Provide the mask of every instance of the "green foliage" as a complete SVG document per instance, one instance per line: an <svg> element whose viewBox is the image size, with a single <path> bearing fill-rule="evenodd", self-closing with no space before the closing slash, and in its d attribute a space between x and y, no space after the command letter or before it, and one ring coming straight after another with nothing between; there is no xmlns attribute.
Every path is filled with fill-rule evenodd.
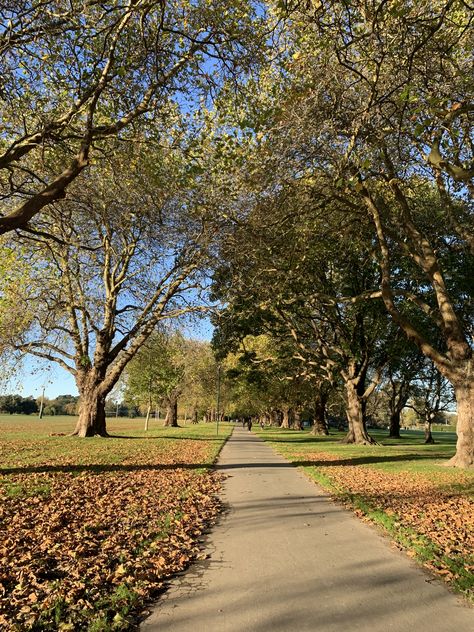
<svg viewBox="0 0 474 632"><path fill-rule="evenodd" d="M4 395L0 397L0 412L12 414L27 414L27 415L38 412L38 406L35 400L31 397L26 398L19 395Z"/></svg>
<svg viewBox="0 0 474 632"><path fill-rule="evenodd" d="M139 127L153 136L155 121L169 118L183 100L186 113L200 107L200 102L228 73L249 71L264 56L265 3L242 0L220 3L218 8L207 1L174 0L166 3L151 3L141 0L124 4L109 1L100 4L75 1L69 3L47 0L39 5L17 6L11 3L0 12L4 27L0 35L0 68L3 84L0 100L3 128L0 144L0 167L6 175L0 179L5 213L0 220L0 232L26 227L29 220L51 202L62 198L70 183L82 173L90 161L100 161L102 152L117 140L134 134Z"/></svg>

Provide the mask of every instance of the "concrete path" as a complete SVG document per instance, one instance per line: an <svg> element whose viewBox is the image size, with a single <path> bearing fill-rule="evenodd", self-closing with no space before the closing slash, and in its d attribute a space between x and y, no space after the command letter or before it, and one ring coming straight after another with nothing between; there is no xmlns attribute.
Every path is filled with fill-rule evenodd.
<svg viewBox="0 0 474 632"><path fill-rule="evenodd" d="M312 482L252 433L237 427L222 451L218 466L227 476L224 501L230 506L228 512L213 530L208 542L209 559L198 563L176 580L141 627L142 632L401 632L474 632L474 610L465 606L441 584L416 567L410 559L396 550L374 530L334 503Z"/></svg>

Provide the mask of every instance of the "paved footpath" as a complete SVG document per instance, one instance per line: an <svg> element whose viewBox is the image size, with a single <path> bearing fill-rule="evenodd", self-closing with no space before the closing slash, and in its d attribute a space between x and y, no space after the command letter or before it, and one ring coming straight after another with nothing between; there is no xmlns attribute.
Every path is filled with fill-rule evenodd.
<svg viewBox="0 0 474 632"><path fill-rule="evenodd" d="M218 468L227 475L224 499L230 509L209 536L207 547L208 559L195 565L176 580L141 627L142 632L387 632L474 632L474 610L465 606L439 582L429 576L404 555L391 547L390 542L335 503L301 472L277 454L257 436L239 427L222 450Z"/></svg>

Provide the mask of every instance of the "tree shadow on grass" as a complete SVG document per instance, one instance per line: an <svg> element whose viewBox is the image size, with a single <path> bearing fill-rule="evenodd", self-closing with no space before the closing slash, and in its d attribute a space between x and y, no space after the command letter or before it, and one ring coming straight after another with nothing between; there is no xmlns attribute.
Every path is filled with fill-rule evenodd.
<svg viewBox="0 0 474 632"><path fill-rule="evenodd" d="M429 460L433 460L434 456L423 454L413 454L409 455L379 456L368 456L338 459L329 461L314 459L290 461L246 462L225 464L193 463L135 464L103 464L35 465L19 467L0 468L0 475L17 474L59 472L67 473L76 472L89 472L94 473L117 472L153 471L183 469L192 470L213 469L219 471L223 471L235 469L254 469L258 468L271 469L276 469L296 467L317 467L359 465L388 462ZM443 459L448 457L439 457Z"/></svg>
<svg viewBox="0 0 474 632"><path fill-rule="evenodd" d="M111 439L142 440L147 440L151 441L163 439L178 440L192 441L213 442L219 441L220 442L224 440L224 436L204 437L194 437L189 435L185 436L181 436L169 434L163 435L155 435L135 436L115 434L108 434L108 437L101 437L97 435L97 438ZM62 436L72 436L70 435L59 435Z"/></svg>
<svg viewBox="0 0 474 632"><path fill-rule="evenodd" d="M194 470L205 469L212 469L214 465L202 463L195 464L183 463L177 463L155 464L154 465L144 464L81 464L59 465L35 465L20 467L0 468L0 475L14 474L55 473L68 473L87 472L99 474L99 473L122 472L127 473L141 471L154 471L184 469Z"/></svg>
<svg viewBox="0 0 474 632"><path fill-rule="evenodd" d="M368 455L343 458L337 458L333 460L320 460L316 458L307 460L298 460L292 461L293 465L302 467L309 466L317 467L338 466L369 465L371 464L410 461L437 460L444 460L450 458L451 454L435 455L431 453L425 454L415 453L417 454L387 455Z"/></svg>

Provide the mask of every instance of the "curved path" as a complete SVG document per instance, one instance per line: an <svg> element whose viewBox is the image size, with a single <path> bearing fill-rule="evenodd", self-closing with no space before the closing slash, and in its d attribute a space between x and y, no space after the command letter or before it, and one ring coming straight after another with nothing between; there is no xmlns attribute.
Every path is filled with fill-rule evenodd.
<svg viewBox="0 0 474 632"><path fill-rule="evenodd" d="M228 512L210 534L207 546L208 560L197 563L176 580L141 627L142 632L387 632L470 632L474 630L474 610L465 606L440 583L415 566L411 560L396 550L372 528L332 501L318 487L255 435L238 427L223 449L217 467L227 475L224 489Z"/></svg>

